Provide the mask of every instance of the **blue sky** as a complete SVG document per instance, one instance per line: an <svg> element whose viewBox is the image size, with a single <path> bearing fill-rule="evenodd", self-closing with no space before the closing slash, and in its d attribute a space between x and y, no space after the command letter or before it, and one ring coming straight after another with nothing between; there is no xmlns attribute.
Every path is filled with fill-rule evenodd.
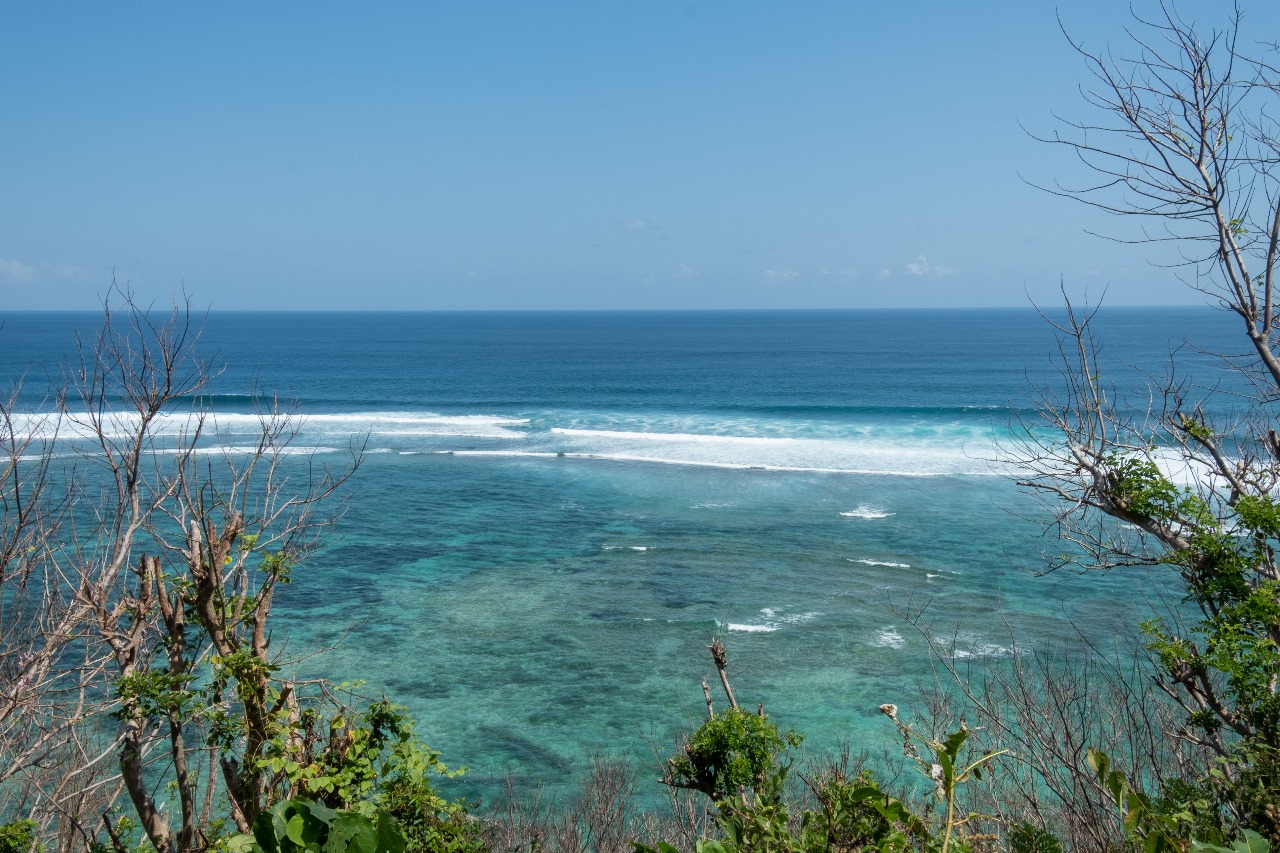
<svg viewBox="0 0 1280 853"><path fill-rule="evenodd" d="M94 308L114 275L144 298L165 301L182 289L213 309L474 309L1016 306L1054 298L1060 277L1074 292L1108 290L1110 304L1197 302L1150 261L1151 248L1117 245L1085 234L1114 224L1095 213L1027 186L1076 174L1064 151L1033 142L1019 126L1044 133L1056 127L1052 113L1088 117L1077 90L1087 71L1058 29L1057 16L1089 47L1122 42L1128 4L1117 2L916 2L490 2L429 3L119 4L6 3L0 10L0 308ZM1246 11L1246 40L1280 38L1280 11L1259 3ZM1187 5L1202 22L1218 20L1228 4L1207 0Z"/></svg>

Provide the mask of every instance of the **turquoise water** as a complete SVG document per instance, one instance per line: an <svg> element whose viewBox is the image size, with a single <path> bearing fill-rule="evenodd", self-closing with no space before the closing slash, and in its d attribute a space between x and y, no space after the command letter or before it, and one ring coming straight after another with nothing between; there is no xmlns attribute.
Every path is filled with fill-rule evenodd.
<svg viewBox="0 0 1280 853"><path fill-rule="evenodd" d="M286 656L323 646L336 647L296 665L298 673L365 680L368 694L385 694L411 708L425 737L451 765L468 765L468 794L494 794L509 774L558 787L593 751L644 756L706 713L699 680L715 682L706 643L724 636L737 696L810 735L806 748L817 753L848 740L875 750L896 740L876 708L885 701L909 707L931 668L927 643L885 605L923 608L937 630L956 637L960 655L978 661L1009 655L1010 644L1048 647L1081 630L1103 638L1136 622L1164 581L1155 575L1033 576L1041 549L1060 550L1042 535L1035 505L1014 486L999 449L1013 418L1033 416L1028 386L1053 382L1053 341L1043 321L1031 311L739 312L504 314L209 315L202 345L226 364L209 397L223 442L249 441L251 395L268 388L298 400L307 414L298 445L337 465L352 441L367 447L338 530L278 598L276 637ZM1137 367L1160 362L1185 338L1221 349L1230 321L1203 309L1112 310L1103 315L1104 356L1118 387L1138 385ZM43 370L67 352L71 327L93 318L66 314L13 314L4 319L3 376L28 375L28 405L34 406ZM1191 354L1196 379L1215 383L1220 366Z"/></svg>

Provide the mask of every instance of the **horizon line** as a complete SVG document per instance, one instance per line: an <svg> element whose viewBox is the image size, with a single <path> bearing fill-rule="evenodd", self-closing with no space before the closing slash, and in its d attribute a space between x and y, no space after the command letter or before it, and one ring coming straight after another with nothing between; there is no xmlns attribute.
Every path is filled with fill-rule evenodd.
<svg viewBox="0 0 1280 853"><path fill-rule="evenodd" d="M675 313L880 312L1024 311L1061 310L1065 305L1042 306L1032 304L1028 305L921 306L803 307L658 308L213 308L191 308L191 313L210 314L506 314L642 314ZM1219 310L1212 304L1173 303L1154 304L1140 303L1111 304L1099 303L1087 306L1091 308L1160 310L1206 308ZM101 314L100 308L0 308L0 316L8 314ZM159 310L156 305L142 310ZM178 302L169 307L181 307Z"/></svg>

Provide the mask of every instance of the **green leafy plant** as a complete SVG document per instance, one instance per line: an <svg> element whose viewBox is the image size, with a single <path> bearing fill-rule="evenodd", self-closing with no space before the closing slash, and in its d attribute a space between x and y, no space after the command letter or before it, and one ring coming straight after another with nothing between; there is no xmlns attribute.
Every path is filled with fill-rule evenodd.
<svg viewBox="0 0 1280 853"><path fill-rule="evenodd" d="M818 808L805 811L802 822L806 850L876 850L885 853L912 850L916 845L927 846L932 840L931 832L925 822L910 812L901 801L885 792L868 770L850 778L840 767L831 767L807 782L818 803Z"/></svg>
<svg viewBox="0 0 1280 853"><path fill-rule="evenodd" d="M1190 847L1191 853L1269 853L1271 846L1269 841L1254 831L1245 829L1242 834L1242 838L1235 841L1229 846L1225 846L1195 841L1191 842Z"/></svg>
<svg viewBox="0 0 1280 853"><path fill-rule="evenodd" d="M959 787L972 779L981 780L984 772L994 760L1009 750L992 750L971 761L965 761L962 757L969 735L968 729L963 726L940 740L931 739L920 734L901 720L896 705L884 704L879 709L894 722L903 738L903 752L933 785L935 795L943 803L944 815L942 834L937 847L943 853L957 848L968 849L968 845L961 839L958 843L954 832L972 822L986 817L975 813L968 813L962 816L957 813ZM923 756L916 745L924 746L927 752Z"/></svg>
<svg viewBox="0 0 1280 853"><path fill-rule="evenodd" d="M679 754L667 760L663 782L671 786L699 791L713 801L722 838L700 840L694 853L754 853L765 850L780 853L828 853L839 850L875 850L884 853L904 853L915 850L946 850L948 838L936 838L924 821L909 811L902 801L884 791L869 773L847 774L843 764L831 766L804 781L817 804L800 812L786 794L791 764L787 751L802 744L802 734L782 730L758 707L755 714L738 707L726 673L728 651L716 640L710 647L730 708L716 712L704 683L709 719L685 741ZM939 746L958 785L979 770L993 755L953 770L964 738L954 738ZM637 853L677 853L672 844L634 844Z"/></svg>
<svg viewBox="0 0 1280 853"><path fill-rule="evenodd" d="M23 819L7 823L0 824L0 853L38 853L42 848L37 842L38 827L34 820Z"/></svg>
<svg viewBox="0 0 1280 853"><path fill-rule="evenodd" d="M798 747L804 738L793 730L784 732L763 713L752 713L739 708L729 708L715 715L685 740L681 753L668 760L665 782L672 786L697 790L719 803L746 793L773 793L786 773L785 752L790 747Z"/></svg>
<svg viewBox="0 0 1280 853"><path fill-rule="evenodd" d="M406 846L404 835L394 818L387 811L377 810L371 816L355 811L330 809L322 804L300 799L281 801L259 815L252 826L252 833L235 836L226 844L233 853L372 853L404 853Z"/></svg>

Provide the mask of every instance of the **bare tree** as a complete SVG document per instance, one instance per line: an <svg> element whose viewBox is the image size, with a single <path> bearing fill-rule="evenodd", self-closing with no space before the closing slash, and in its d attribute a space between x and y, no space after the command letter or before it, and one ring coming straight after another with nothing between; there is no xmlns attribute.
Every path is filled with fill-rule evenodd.
<svg viewBox="0 0 1280 853"><path fill-rule="evenodd" d="M1060 535L1078 546L1063 559L1094 569L1136 564L1167 567L1177 574L1201 618L1189 627L1155 619L1144 627L1159 662L1158 684L1186 713L1176 734L1219 755L1230 783L1218 790L1229 825L1251 827L1280 839L1277 780L1280 776L1280 534L1280 448L1274 407L1280 399L1280 309L1276 304L1275 277L1280 248L1280 147L1273 112L1280 76L1262 57L1250 56L1241 40L1242 13L1237 9L1222 29L1204 30L1163 4L1152 19L1137 18L1122 53L1090 51L1073 41L1095 78L1085 97L1097 120L1071 123L1045 141L1068 148L1097 179L1085 185L1050 189L1141 226L1119 240L1173 245L1179 254L1169 273L1240 320L1241 353L1215 353L1237 378L1221 384L1218 393L1179 378L1176 371L1150 386L1148 406L1127 405L1108 383L1099 361L1095 311L1069 309L1059 322L1062 383L1040 400L1040 409L1054 436L1030 429L1014 454L1027 473L1021 483L1049 500Z"/></svg>
<svg viewBox="0 0 1280 853"><path fill-rule="evenodd" d="M206 850L216 818L228 812L244 832L265 806L300 792L299 776L269 771L268 750L314 759L320 729L339 751L351 731L314 712L327 694L322 685L299 685L282 680L268 625L276 584L285 583L334 517L323 511L324 503L357 467L360 450L340 470L327 470L293 448L301 421L270 399L260 412L254 437L233 447L200 401L213 373L196 355L198 333L187 303L156 315L117 290L121 311L107 303L101 325L60 378L51 414L20 412L16 392L0 411L2 538L0 542L0 671L0 806L5 814L30 813L63 848L81 848L97 836L100 819L117 849L126 848L107 811L123 790L148 841L159 851Z"/></svg>
<svg viewBox="0 0 1280 853"><path fill-rule="evenodd" d="M0 641L0 814L29 814L47 834L55 834L62 846L81 847L92 834L97 810L119 793L112 780L109 742L90 734L110 701L104 691L105 658L88 633L88 608L78 599L75 578L70 572L68 535L77 527L74 511L80 477L74 466L60 468L58 446L64 424L58 411L40 413L21 410L21 388L15 385L0 410L0 443L4 447L0 469Z"/></svg>

